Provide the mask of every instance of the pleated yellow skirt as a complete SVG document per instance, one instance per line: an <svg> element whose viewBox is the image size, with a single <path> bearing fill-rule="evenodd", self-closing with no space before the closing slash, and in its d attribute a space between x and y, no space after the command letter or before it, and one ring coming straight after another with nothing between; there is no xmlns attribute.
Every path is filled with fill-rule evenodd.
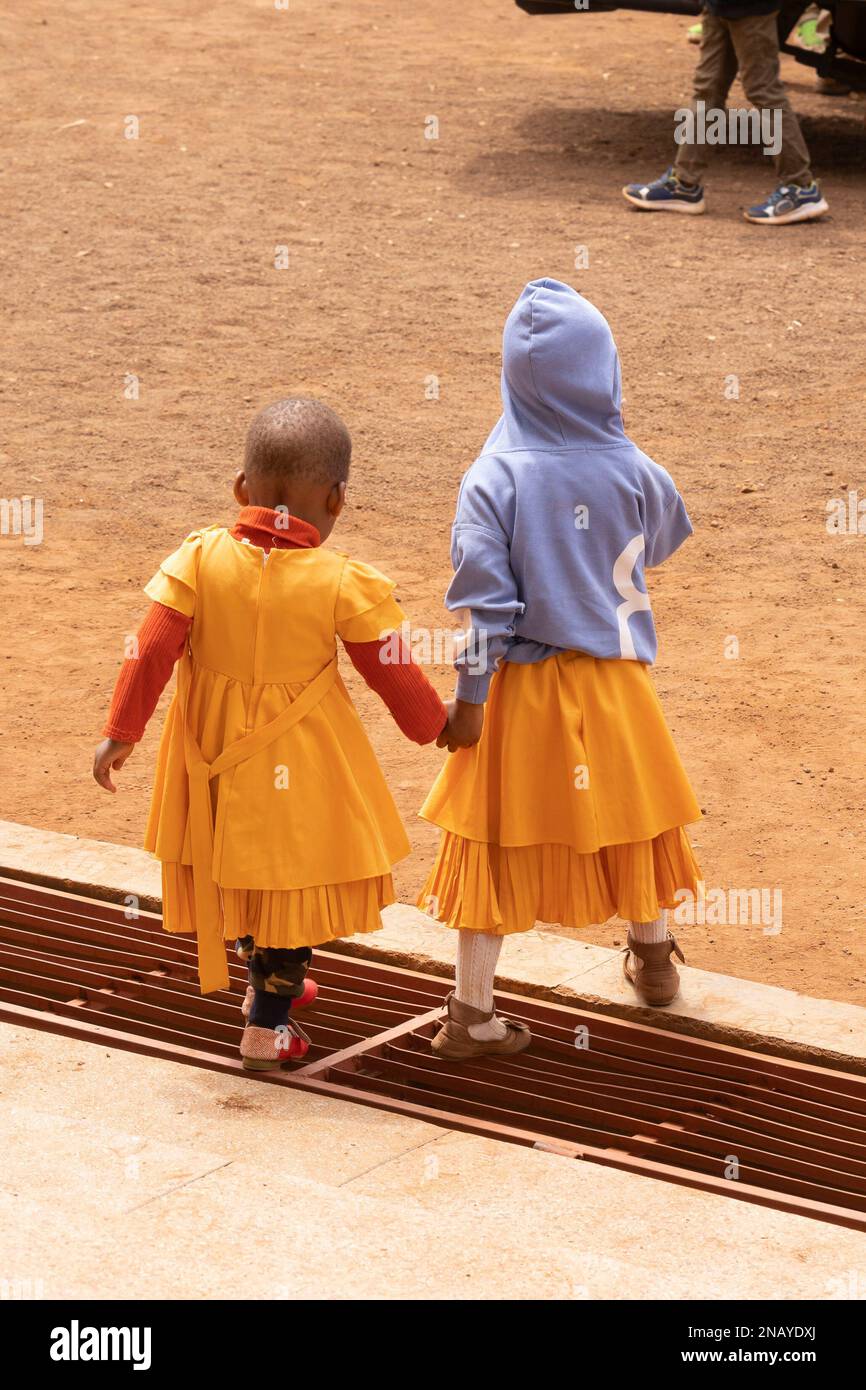
<svg viewBox="0 0 866 1390"><path fill-rule="evenodd" d="M595 853L581 854L565 845L549 844L520 847L501 847L468 840L445 831L433 868L418 903L426 912L450 927L503 935L529 930L538 922L577 927L603 923L615 915L631 921L646 922L659 918L662 908L674 908L677 889L696 883L701 874L684 829L667 830L653 840L603 847Z"/></svg>
<svg viewBox="0 0 866 1390"><path fill-rule="evenodd" d="M290 949L306 946L315 947L329 941L379 930L382 925L380 914L382 908L396 901L392 877L388 874L352 882L284 890L222 889L224 935L227 942L251 934L259 947ZM188 932L194 919L195 904L192 867L177 863L162 863L164 925L168 931Z"/></svg>
<svg viewBox="0 0 866 1390"><path fill-rule="evenodd" d="M481 741L474 747L451 754L419 814L444 830L435 862L417 902L433 917L449 926L501 935L530 930L537 921L577 928L605 922L615 914L632 921L651 921L678 902L678 890L696 891L701 875L684 827L702 814L677 753L647 669L637 662L599 659L571 651L535 664L505 663L492 681Z"/></svg>

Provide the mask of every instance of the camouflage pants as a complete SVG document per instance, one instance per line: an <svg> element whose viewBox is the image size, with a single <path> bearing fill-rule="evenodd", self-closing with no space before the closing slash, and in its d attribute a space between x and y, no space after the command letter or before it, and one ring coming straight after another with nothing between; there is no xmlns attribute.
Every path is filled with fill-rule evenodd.
<svg viewBox="0 0 866 1390"><path fill-rule="evenodd" d="M308 947L293 949L265 948L256 947L253 936L239 937L236 943L236 954L248 964L250 983L256 991L278 996L289 1001L302 995L306 977L312 957L312 950Z"/></svg>

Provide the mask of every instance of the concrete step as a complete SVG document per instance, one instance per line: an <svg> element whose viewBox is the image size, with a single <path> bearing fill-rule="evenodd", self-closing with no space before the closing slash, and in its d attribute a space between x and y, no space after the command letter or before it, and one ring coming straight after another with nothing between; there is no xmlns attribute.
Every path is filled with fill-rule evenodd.
<svg viewBox="0 0 866 1390"><path fill-rule="evenodd" d="M0 1116L4 1163L0 1183L0 1266L6 1279L42 1298L367 1299L826 1299L864 1297L866 1276L863 1235L803 1218L525 1148L432 1127L425 1122L0 1024L4 1103Z"/></svg>

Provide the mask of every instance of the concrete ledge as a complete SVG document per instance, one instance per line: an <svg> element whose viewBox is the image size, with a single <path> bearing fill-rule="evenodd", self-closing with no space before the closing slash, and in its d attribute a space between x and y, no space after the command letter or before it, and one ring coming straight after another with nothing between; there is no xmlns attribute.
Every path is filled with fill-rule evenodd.
<svg viewBox="0 0 866 1390"><path fill-rule="evenodd" d="M107 901L121 902L128 893L138 896L141 909L159 913L161 909L161 868L159 862L143 850L41 829L13 822L0 821L0 874Z"/></svg>
<svg viewBox="0 0 866 1390"><path fill-rule="evenodd" d="M817 999L781 988L687 967L682 968L682 995L671 1007L661 1011L640 1007L621 976L621 955L617 951L540 930L506 940L496 981L503 990L633 1019L644 1024L866 1075L866 1008L834 1001ZM144 910L160 912L161 866L141 850L0 821L0 874L110 901L122 901L127 894L137 895ZM453 972L455 934L407 904L396 904L384 911L382 932L341 942L335 950L448 977Z"/></svg>

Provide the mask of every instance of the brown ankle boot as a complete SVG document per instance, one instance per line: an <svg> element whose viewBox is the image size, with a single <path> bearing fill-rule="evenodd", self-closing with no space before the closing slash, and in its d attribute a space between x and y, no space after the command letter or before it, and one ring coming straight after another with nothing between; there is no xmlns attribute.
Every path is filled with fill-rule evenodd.
<svg viewBox="0 0 866 1390"><path fill-rule="evenodd" d="M469 1031L469 1025L491 1021L494 1016L494 1011L485 1012L457 1000L453 992L446 1001L448 1015L447 1020L432 1041L432 1049L437 1056L451 1060L466 1060L478 1057L500 1055L513 1055L526 1049L532 1041L531 1032L526 1025L503 1019L507 1031L502 1039L481 1040L473 1038Z"/></svg>
<svg viewBox="0 0 866 1390"><path fill-rule="evenodd" d="M624 957L623 971L626 979L632 984L643 1003L656 1007L666 1006L674 1000L679 992L680 980L678 972L671 959L674 954L684 964L685 958L673 935L669 932L666 941L651 944L638 942L629 930Z"/></svg>

